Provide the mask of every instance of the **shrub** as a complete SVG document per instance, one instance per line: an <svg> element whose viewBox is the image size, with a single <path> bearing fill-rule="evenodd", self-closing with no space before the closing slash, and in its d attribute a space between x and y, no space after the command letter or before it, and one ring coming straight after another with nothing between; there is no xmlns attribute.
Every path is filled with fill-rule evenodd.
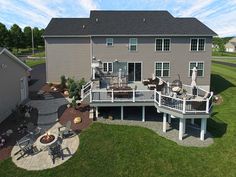
<svg viewBox="0 0 236 177"><path fill-rule="evenodd" d="M71 103L72 107L75 108L76 108L77 104L76 105L76 100L74 98Z"/></svg>
<svg viewBox="0 0 236 177"><path fill-rule="evenodd" d="M62 89L65 89L66 87L66 78L63 74L60 78L61 79L61 83L60 84Z"/></svg>

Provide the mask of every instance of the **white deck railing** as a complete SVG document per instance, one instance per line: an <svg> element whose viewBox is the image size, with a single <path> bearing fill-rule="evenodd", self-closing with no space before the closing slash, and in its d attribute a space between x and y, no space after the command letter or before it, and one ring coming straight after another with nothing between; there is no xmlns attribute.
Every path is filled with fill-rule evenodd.
<svg viewBox="0 0 236 177"><path fill-rule="evenodd" d="M90 91L92 88L93 83L94 82L90 81L89 82L82 86L81 93L81 98L82 100L87 97L90 93Z"/></svg>
<svg viewBox="0 0 236 177"><path fill-rule="evenodd" d="M156 90L136 90L132 89L134 90L90 90L90 102L93 103L112 102L110 103L119 102L152 102L156 103L158 107L163 107L183 113L183 114L188 113L209 113L212 107L212 99L213 93L211 92L209 97L205 99L202 97L198 97L195 99L188 100L165 95L161 94L161 92L157 92ZM202 89L200 89L206 93L210 93L206 91Z"/></svg>

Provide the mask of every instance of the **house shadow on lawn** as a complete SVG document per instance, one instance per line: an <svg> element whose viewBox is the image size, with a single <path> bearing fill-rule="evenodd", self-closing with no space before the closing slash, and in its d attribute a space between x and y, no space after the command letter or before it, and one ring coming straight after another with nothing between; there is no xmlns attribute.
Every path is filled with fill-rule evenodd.
<svg viewBox="0 0 236 177"><path fill-rule="evenodd" d="M221 76L217 74L211 74L211 89L214 93L215 95L219 94L225 90L231 87L235 87L236 86Z"/></svg>

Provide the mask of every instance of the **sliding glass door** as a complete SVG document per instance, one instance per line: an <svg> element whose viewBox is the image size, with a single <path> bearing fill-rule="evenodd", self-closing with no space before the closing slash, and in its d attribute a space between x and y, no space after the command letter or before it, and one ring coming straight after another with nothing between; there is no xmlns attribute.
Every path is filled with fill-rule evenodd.
<svg viewBox="0 0 236 177"><path fill-rule="evenodd" d="M129 82L137 81L141 81L142 71L142 69L141 62L129 62L128 65L128 78Z"/></svg>

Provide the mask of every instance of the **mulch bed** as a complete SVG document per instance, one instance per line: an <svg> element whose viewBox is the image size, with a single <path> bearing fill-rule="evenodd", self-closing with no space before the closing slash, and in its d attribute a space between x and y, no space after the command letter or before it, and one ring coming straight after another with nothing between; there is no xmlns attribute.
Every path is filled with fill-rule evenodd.
<svg viewBox="0 0 236 177"><path fill-rule="evenodd" d="M0 160L3 160L9 157L10 157L12 148L13 148L17 141L24 137L27 133L19 133L17 129L21 126L19 125L26 125L30 122L31 122L36 125L37 124L38 114L38 110L34 108L31 112L31 117L29 118L18 118L12 114L5 119L0 125L0 136L8 130L10 129L14 132L9 136L5 135L2 136L6 141L5 145L1 148L0 149Z"/></svg>
<svg viewBox="0 0 236 177"><path fill-rule="evenodd" d="M67 106L65 105L61 106L58 110L58 112L59 122L63 125L67 125L65 124L69 121L71 121L71 129L77 133L79 133L85 129L89 127L89 126L92 122L92 119L89 119L89 112L90 108L89 105L81 104L77 109L71 108L67 108ZM74 122L74 118L79 116L80 118L81 116L82 122L78 124L76 124Z"/></svg>

